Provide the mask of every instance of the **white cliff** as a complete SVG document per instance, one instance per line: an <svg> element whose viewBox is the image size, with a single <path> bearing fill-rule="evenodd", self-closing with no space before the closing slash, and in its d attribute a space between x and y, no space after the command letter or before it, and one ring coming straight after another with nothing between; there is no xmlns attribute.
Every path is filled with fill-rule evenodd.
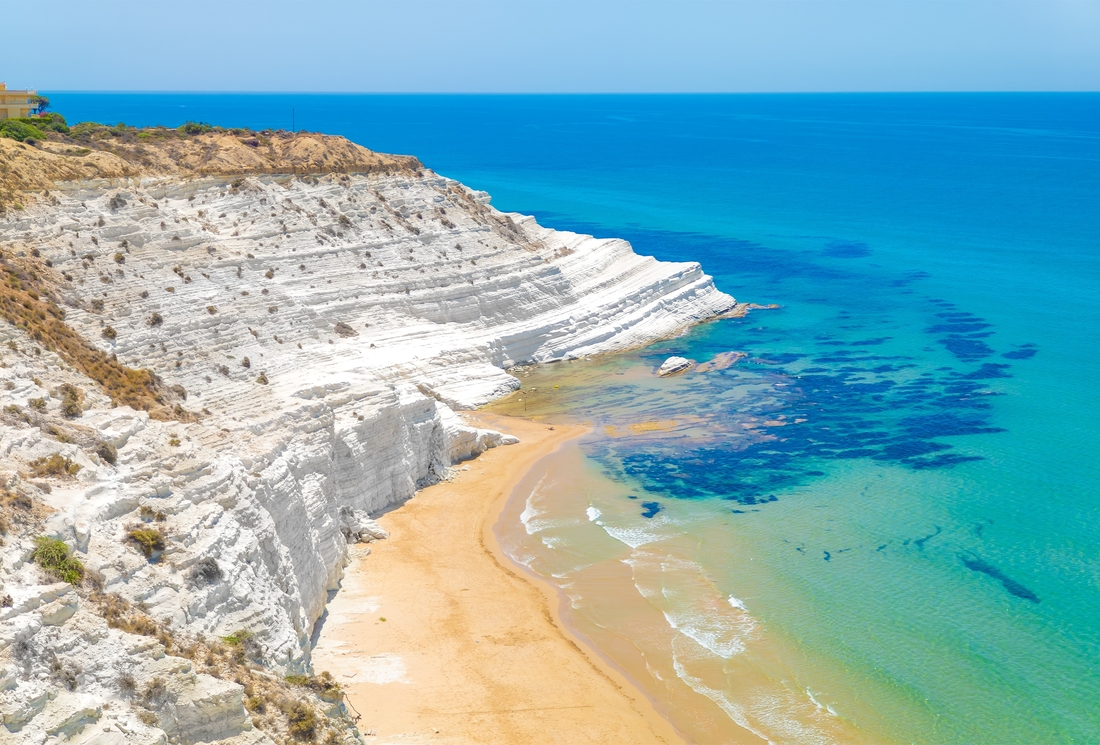
<svg viewBox="0 0 1100 745"><path fill-rule="evenodd" d="M0 742L52 742L264 742L263 715L246 713L241 685L203 672L213 667L164 653L163 645L107 625L83 594L46 576L30 559L35 534L63 539L109 593L141 605L150 617L182 638L218 638L249 630L256 661L283 674L309 671L311 634L341 576L350 541L381 537L369 515L412 497L418 488L443 478L451 465L510 439L466 424L456 410L475 407L520 386L506 369L642 345L734 308L696 264L670 264L634 254L627 242L549 230L527 217L496 212L485 195L423 170L401 173L312 177L152 178L63 184L46 199L0 220L0 249L14 259L51 264L42 270L64 302L67 325L129 367L152 369L166 384L182 386L195 421L161 421L112 401L64 360L11 323L0 321L0 395L7 410L0 422L0 485L7 485L9 536L2 550L1 583L12 604L0 609ZM162 678L169 689L153 717L138 718L125 690L128 674L142 687ZM75 475L32 477L30 462L57 454L82 467ZM148 559L126 535L140 526L161 531L164 545ZM63 417L59 389L66 382L84 391L83 415ZM87 443L113 444L118 456L113 465ZM28 494L37 506L23 516L12 500Z"/></svg>

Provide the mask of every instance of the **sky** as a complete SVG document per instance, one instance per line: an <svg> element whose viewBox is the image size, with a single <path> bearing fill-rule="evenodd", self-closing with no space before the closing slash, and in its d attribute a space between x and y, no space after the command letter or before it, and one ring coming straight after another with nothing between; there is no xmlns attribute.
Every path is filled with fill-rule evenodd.
<svg viewBox="0 0 1100 745"><path fill-rule="evenodd" d="M6 28L0 50L0 81L41 90L413 92L736 92L1100 90L1100 0L529 0L110 0L52 0L46 4L0 0L0 26Z"/></svg>

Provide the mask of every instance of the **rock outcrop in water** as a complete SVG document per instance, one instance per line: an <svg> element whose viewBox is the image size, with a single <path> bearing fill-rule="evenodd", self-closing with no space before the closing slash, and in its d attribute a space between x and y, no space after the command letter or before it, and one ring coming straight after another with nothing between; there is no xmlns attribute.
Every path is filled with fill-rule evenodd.
<svg viewBox="0 0 1100 745"><path fill-rule="evenodd" d="M445 477L451 465L510 439L466 424L456 410L478 406L519 386L506 368L642 345L734 307L696 264L671 264L636 255L626 242L548 230L529 217L494 211L487 196L424 170L416 160L381 157L369 173L346 173L375 155L340 140L335 174L289 175L269 172L281 162L169 169L173 158L158 150L147 173L130 163L101 180L57 181L89 173L56 164L46 190L0 221L6 322L0 323L0 479L4 537L0 575L0 742L150 742L265 742L291 734L348 741L358 736L340 712L338 692L310 671L310 639L347 558L347 542L382 537L368 515L411 497L419 488ZM46 560L34 539L60 538L85 569L76 586L62 580L69 559ZM119 386L140 377L158 402L120 405ZM55 341L61 324L102 355L90 361ZM324 170L327 152L312 153L311 169Z"/></svg>
<svg viewBox="0 0 1100 745"><path fill-rule="evenodd" d="M659 367L656 372L657 375L662 377L674 375L685 372L693 368L695 365L694 361L678 356L671 356L664 361Z"/></svg>

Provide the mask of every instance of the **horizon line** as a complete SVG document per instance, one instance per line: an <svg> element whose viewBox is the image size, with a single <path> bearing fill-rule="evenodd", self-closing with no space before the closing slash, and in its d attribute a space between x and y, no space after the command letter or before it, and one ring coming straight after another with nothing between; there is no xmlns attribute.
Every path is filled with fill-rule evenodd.
<svg viewBox="0 0 1100 745"><path fill-rule="evenodd" d="M183 90L127 89L68 89L28 88L40 92L44 91L57 94L169 94L244 95L301 95L306 96L345 95L400 96L741 96L762 95L771 96L794 95L956 95L977 94L994 95L1017 94L1079 94L1086 95L1100 93L1100 89L1020 89L1000 90L978 89L940 90L892 90L768 91L417 91L281 90L205 90L193 89Z"/></svg>

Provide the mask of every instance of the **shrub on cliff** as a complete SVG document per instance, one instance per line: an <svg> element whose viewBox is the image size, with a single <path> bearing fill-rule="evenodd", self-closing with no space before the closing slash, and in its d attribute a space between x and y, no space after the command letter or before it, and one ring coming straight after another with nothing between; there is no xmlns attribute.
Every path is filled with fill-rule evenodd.
<svg viewBox="0 0 1100 745"><path fill-rule="evenodd" d="M11 120L0 121L0 136L22 142L29 140L46 140L46 134L35 126L24 121L13 119Z"/></svg>
<svg viewBox="0 0 1100 745"><path fill-rule="evenodd" d="M165 546L163 535L159 529L153 528L134 528L129 531L127 535L127 539L135 544L147 558L151 558L154 552L163 550Z"/></svg>
<svg viewBox="0 0 1100 745"><path fill-rule="evenodd" d="M318 720L314 710L298 700L288 704L284 710L288 723L288 730L291 736L298 740L311 741L315 738Z"/></svg>
<svg viewBox="0 0 1100 745"><path fill-rule="evenodd" d="M86 572L82 562L72 556L72 550L67 544L58 539L45 536L40 536L35 539L35 547L32 552L31 557L33 561L50 575L62 581L75 585L81 582Z"/></svg>
<svg viewBox="0 0 1100 745"><path fill-rule="evenodd" d="M61 384L58 390L62 396L61 411L64 416L70 418L80 417L83 412L82 404L84 397L83 390L71 384Z"/></svg>
<svg viewBox="0 0 1100 745"><path fill-rule="evenodd" d="M214 584L222 579L223 573L217 562L214 558L207 556L199 560L192 568L188 576L192 585L198 587L210 584Z"/></svg>
<svg viewBox="0 0 1100 745"><path fill-rule="evenodd" d="M95 453L104 461L112 465L116 464L117 458L117 450L115 446L110 443L103 441L98 441L95 447Z"/></svg>
<svg viewBox="0 0 1100 745"><path fill-rule="evenodd" d="M189 121L179 127L178 130L184 134L193 135L201 134L209 132L214 129L209 123Z"/></svg>
<svg viewBox="0 0 1100 745"><path fill-rule="evenodd" d="M41 457L32 461L28 464L34 477L40 478L44 477L65 478L71 478L78 474L83 467L65 456L56 453L49 456Z"/></svg>
<svg viewBox="0 0 1100 745"><path fill-rule="evenodd" d="M68 134L70 130L64 117L57 113L48 113L31 121L33 125L44 132L51 131L63 134Z"/></svg>
<svg viewBox="0 0 1100 745"><path fill-rule="evenodd" d="M342 688L329 672L326 671L317 676L301 675L291 675L284 678L290 684L311 690L318 694L323 700L336 701L343 697Z"/></svg>
<svg viewBox="0 0 1100 745"><path fill-rule="evenodd" d="M106 129L104 125L93 122L82 122L73 126L70 131L72 137L80 139L89 139L92 135L96 134L100 131Z"/></svg>

